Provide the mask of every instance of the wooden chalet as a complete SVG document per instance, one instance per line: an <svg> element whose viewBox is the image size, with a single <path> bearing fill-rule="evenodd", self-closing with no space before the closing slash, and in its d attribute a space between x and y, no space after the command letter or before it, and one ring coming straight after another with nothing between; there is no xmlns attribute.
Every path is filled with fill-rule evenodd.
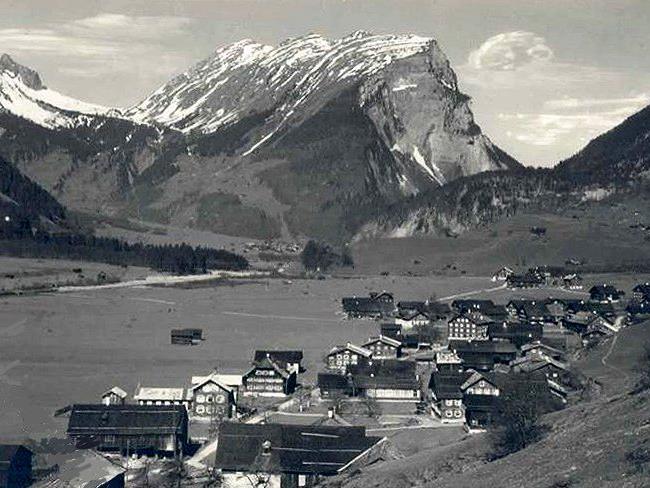
<svg viewBox="0 0 650 488"><path fill-rule="evenodd" d="M564 351L553 347L541 341L536 341L531 343L525 344L520 349L523 356L535 359L545 359L547 358L562 361L565 359L565 355Z"/></svg>
<svg viewBox="0 0 650 488"><path fill-rule="evenodd" d="M400 357L401 353L402 343L399 341L386 336L380 335L381 336L371 338L361 346L371 352L373 359L394 359Z"/></svg>
<svg viewBox="0 0 650 488"><path fill-rule="evenodd" d="M421 397L420 379L417 373L415 361L407 361L391 359L373 360L368 363L350 368L349 372L353 390L353 395L383 400L419 401Z"/></svg>
<svg viewBox="0 0 650 488"><path fill-rule="evenodd" d="M172 455L183 454L188 440L188 418L186 408L179 405L73 405L68 423L67 434L81 448L93 447L99 450L118 452L127 455L134 453Z"/></svg>
<svg viewBox="0 0 650 488"><path fill-rule="evenodd" d="M118 387L114 387L102 394L101 399L102 404L107 405L121 405L125 404L128 394L122 389Z"/></svg>
<svg viewBox="0 0 650 488"><path fill-rule="evenodd" d="M432 318L430 317L429 312L424 310L412 312L400 312L395 318L395 323L399 325L404 331L408 331L416 327L428 325L432 322Z"/></svg>
<svg viewBox="0 0 650 488"><path fill-rule="evenodd" d="M367 297L347 297L342 299L342 305L344 313L350 318L378 318L390 316L395 312L396 308L394 302L394 298L391 293L383 292L381 293L373 292Z"/></svg>
<svg viewBox="0 0 650 488"><path fill-rule="evenodd" d="M443 350L436 352L435 357L436 371L443 373L453 373L462 372L464 368L462 364L463 360L453 351L449 350Z"/></svg>
<svg viewBox="0 0 650 488"><path fill-rule="evenodd" d="M570 273L572 274L567 274L562 277L562 284L563 288L570 290L578 290L583 288L583 280L581 276L575 273Z"/></svg>
<svg viewBox="0 0 650 488"><path fill-rule="evenodd" d="M252 368L243 375L244 396L256 396L283 397L291 394L295 391L297 379L297 374L293 371L289 371L276 362L269 355L254 364Z"/></svg>
<svg viewBox="0 0 650 488"><path fill-rule="evenodd" d="M290 425L277 423L265 424L247 424L226 422L220 427L214 466L220 471L225 486L247 486L254 485L287 488L312 487L325 477L353 472L368 464L375 462L383 455L385 438L366 436L365 427L339 426Z"/></svg>
<svg viewBox="0 0 650 488"><path fill-rule="evenodd" d="M465 312L461 315L457 315L448 322L448 339L451 341L457 340L472 341L477 341L488 340L488 330L489 326L494 321L476 310L471 312Z"/></svg>
<svg viewBox="0 0 650 488"><path fill-rule="evenodd" d="M386 337L389 337L396 340L400 341L402 337L402 328L400 324L394 323L385 323L380 325L380 334Z"/></svg>
<svg viewBox="0 0 650 488"><path fill-rule="evenodd" d="M514 274L514 270L506 266L504 266L501 268L492 275L492 281L505 281L509 278L508 277Z"/></svg>
<svg viewBox="0 0 650 488"><path fill-rule="evenodd" d="M535 358L528 356L514 360L512 367L514 373L534 373L543 374L546 379L550 392L565 402L572 389L573 379L567 364L561 361L550 358Z"/></svg>
<svg viewBox="0 0 650 488"><path fill-rule="evenodd" d="M254 356L253 363L261 362L264 358L269 357L277 364L284 368L289 372L295 372L297 375L305 370L302 366L303 355L303 351L299 350L256 350Z"/></svg>
<svg viewBox="0 0 650 488"><path fill-rule="evenodd" d="M0 444L0 488L22 488L30 486L32 482L32 464L33 452L23 445L11 444Z"/></svg>
<svg viewBox="0 0 650 488"><path fill-rule="evenodd" d="M463 398L465 409L465 419L467 427L471 430L481 430L492 424L497 399L501 393L500 387L497 381L497 376L504 376L497 373L491 374L473 372L460 387L463 394Z"/></svg>
<svg viewBox="0 0 650 488"><path fill-rule="evenodd" d="M641 303L650 303L650 283L645 283L636 285L633 289L633 294L632 298L634 302Z"/></svg>
<svg viewBox="0 0 650 488"><path fill-rule="evenodd" d="M338 371L342 373L346 373L349 367L367 363L372 355L372 351L362 347L357 346L348 342L346 345L336 346L330 350L326 357L327 368L332 371Z"/></svg>
<svg viewBox="0 0 650 488"><path fill-rule="evenodd" d="M243 385L243 375L237 374L219 373L216 370L207 375L191 376L191 388L206 381L206 380L211 379L221 385L228 387L233 393L235 401L237 400L239 393L242 389Z"/></svg>
<svg viewBox="0 0 650 488"><path fill-rule="evenodd" d="M595 302L606 303L614 303L620 301L624 293L616 288L617 287L607 284L593 286L589 291L590 296L590 300Z"/></svg>
<svg viewBox="0 0 650 488"><path fill-rule="evenodd" d="M236 390L220 381L219 375L212 375L203 379L203 381L193 384L189 391L189 395L191 399L191 413L196 417L202 417L221 420L232 417L234 415L236 407Z"/></svg>
<svg viewBox="0 0 650 488"><path fill-rule="evenodd" d="M517 300L512 300L505 306L511 320L515 320L527 324L537 324L541 325L554 323L555 317L548 308L545 300L535 300L515 299Z"/></svg>
<svg viewBox="0 0 650 488"><path fill-rule="evenodd" d="M429 388L431 392L432 404L432 410L440 419L442 423L465 423L465 411L463 401L464 394L461 390L461 386L469 377L472 373L467 372L437 371L431 374Z"/></svg>
<svg viewBox="0 0 650 488"><path fill-rule="evenodd" d="M517 357L517 348L511 342L475 341L471 342L465 341L456 341L450 342L449 349L454 351L462 359L464 368L485 371L492 370L496 364L508 364Z"/></svg>
<svg viewBox="0 0 650 488"><path fill-rule="evenodd" d="M332 373L318 373L317 380L317 384L320 390L321 397L326 399L341 396L347 396L352 395L352 387L351 382L348 376L342 374Z"/></svg>

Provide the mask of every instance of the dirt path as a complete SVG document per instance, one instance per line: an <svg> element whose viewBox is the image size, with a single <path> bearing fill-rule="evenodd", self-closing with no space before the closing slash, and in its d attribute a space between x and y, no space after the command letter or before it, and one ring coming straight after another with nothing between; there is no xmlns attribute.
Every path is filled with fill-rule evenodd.
<svg viewBox="0 0 650 488"><path fill-rule="evenodd" d="M629 377L628 373L623 370L612 365L607 363L607 361L612 353L617 342L619 336L615 335L606 354L601 358L601 363L606 367L618 373L623 375L625 379L628 379Z"/></svg>
<svg viewBox="0 0 650 488"><path fill-rule="evenodd" d="M487 288L460 293L439 298L438 301L448 301L453 300L459 298L467 297L482 293L487 293L496 291L501 290L507 288L506 284L497 287Z"/></svg>

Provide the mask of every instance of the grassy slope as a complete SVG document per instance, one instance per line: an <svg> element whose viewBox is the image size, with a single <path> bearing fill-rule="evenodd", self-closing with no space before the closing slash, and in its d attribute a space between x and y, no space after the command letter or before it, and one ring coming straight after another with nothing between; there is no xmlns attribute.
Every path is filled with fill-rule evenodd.
<svg viewBox="0 0 650 488"><path fill-rule="evenodd" d="M637 228L631 230L630 225L641 223L650 223L650 200L647 196L584 204L556 215L548 213L522 213L490 226L473 230L456 237L401 238L359 242L354 247L354 259L358 270L365 273L385 271L422 273L439 272L449 272L448 265L455 265L458 272L465 269L468 274L490 274L504 265L522 268L537 264L550 264L563 265L566 259L575 258L586 260L588 265L601 266L605 265L614 266L650 258L650 254L642 252L649 247L648 237L650 233ZM547 227L547 236L540 239L529 233L532 226Z"/></svg>
<svg viewBox="0 0 650 488"><path fill-rule="evenodd" d="M542 441L524 450L491 463L484 461L487 445L485 436L474 436L460 442L433 448L399 460L378 464L349 479L332 480L331 485L346 488L384 486L398 487L425 486L439 488L472 488L495 487L512 488L647 487L650 471L650 392L633 395L627 394L634 382L636 363L644 343L650 343L650 322L624 329L609 355L611 340L601 345L578 364L586 372L603 383L603 394L591 401L581 403L546 417L545 421L551 428L549 435ZM605 356L605 365L600 361Z"/></svg>

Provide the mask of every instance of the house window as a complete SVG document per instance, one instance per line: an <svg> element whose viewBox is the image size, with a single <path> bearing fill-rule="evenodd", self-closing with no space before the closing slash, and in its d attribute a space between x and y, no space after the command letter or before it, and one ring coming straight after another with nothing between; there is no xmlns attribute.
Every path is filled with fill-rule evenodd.
<svg viewBox="0 0 650 488"><path fill-rule="evenodd" d="M197 403L204 403L205 401L205 396L200 394L201 395L197 395L196 398Z"/></svg>

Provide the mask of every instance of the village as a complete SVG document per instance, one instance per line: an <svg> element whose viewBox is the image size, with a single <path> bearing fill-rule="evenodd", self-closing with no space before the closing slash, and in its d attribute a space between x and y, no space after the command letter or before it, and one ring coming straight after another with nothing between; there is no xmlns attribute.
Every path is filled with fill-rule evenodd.
<svg viewBox="0 0 650 488"><path fill-rule="evenodd" d="M133 393L119 385L106 385L102 397L60 408L53 415L64 422L68 443L51 466L34 467L30 446L5 445L1 450L0 486L74 486L89 476L98 487L143 486L258 486L297 487L312 486L329 477L348 474L392 455L391 433L408 431L433 436L449 432L459 436L480 434L491 428L499 398L521 385L543 391L552 410L579 402L584 391L594 385L572 365L573 358L628 326L650 319L650 283L639 283L629 290L619 290L615 283L600 283L582 291L582 279L559 268L536 267L519 276L505 266L491 277L512 299L499 303L487 298L462 297L442 301L431 295L419 301L401 300L389 291L378 290L363 296L340 296L339 303L343 320L367 320L375 330L365 341L323 345L321 367L306 382L303 350L270 348L244 352L250 355L250 367L237 373L205 368L175 387L160 386L141 377ZM175 347L191 349L206 340L200 327L170 329L168 339ZM559 288L576 291L576 298L519 298L519 291L534 288L541 294Z"/></svg>

